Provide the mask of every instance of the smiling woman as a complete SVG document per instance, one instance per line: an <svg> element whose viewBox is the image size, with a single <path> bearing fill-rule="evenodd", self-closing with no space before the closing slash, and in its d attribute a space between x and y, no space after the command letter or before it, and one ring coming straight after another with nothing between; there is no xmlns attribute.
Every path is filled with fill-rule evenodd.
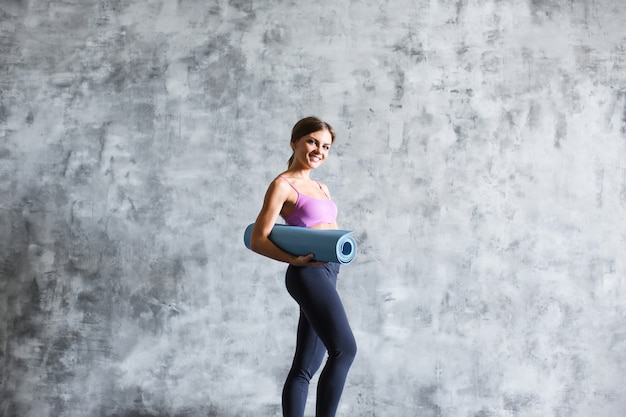
<svg viewBox="0 0 626 417"><path fill-rule="evenodd" d="M291 141L291 146L294 151L288 162L288 168L291 168L292 163L294 162L297 143L302 142L300 139L307 137L307 141L313 141L322 139L320 138L314 137L321 132L326 132L330 137L330 143L328 143L328 138L324 136L325 142L323 145L326 151L324 157L327 156L330 147L335 139L335 133L332 127L327 123L315 117L309 117L302 119L295 124L292 130Z"/></svg>
<svg viewBox="0 0 626 417"><path fill-rule="evenodd" d="M300 313L295 355L283 389L282 403L283 417L303 417L310 380L320 367L324 356L328 353L328 359L318 381L316 417L334 417L338 406L348 372L356 353L356 343L336 287L339 264L315 261L314 254L294 255L283 250L270 240L270 235L279 215L283 217L288 225L313 229L339 229L336 222L337 208L326 185L310 178L311 171L322 165L328 156L335 137L334 131L329 124L315 117L307 117L296 123L292 130L291 145L293 152L288 164L288 169L276 177L268 187L262 208L252 229L249 247L256 252L273 259L289 263L286 273L286 285L289 293L300 305Z"/></svg>

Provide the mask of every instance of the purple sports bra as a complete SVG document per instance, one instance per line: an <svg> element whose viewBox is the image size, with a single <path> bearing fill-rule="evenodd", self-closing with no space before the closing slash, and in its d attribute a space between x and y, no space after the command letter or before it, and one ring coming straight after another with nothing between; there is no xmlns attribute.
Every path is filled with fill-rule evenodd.
<svg viewBox="0 0 626 417"><path fill-rule="evenodd" d="M282 216L288 225L304 227L310 227L324 223L331 223L335 222L337 214L337 207L331 199L320 199L308 196L299 192L286 178L280 176L278 177L288 182L297 193L298 197L294 208L289 214ZM319 183L318 184L323 192L323 189Z"/></svg>

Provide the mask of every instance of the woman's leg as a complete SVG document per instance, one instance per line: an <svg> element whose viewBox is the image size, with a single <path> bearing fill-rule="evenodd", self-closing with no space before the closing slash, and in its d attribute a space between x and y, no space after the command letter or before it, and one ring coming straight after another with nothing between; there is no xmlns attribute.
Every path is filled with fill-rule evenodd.
<svg viewBox="0 0 626 417"><path fill-rule="evenodd" d="M339 268L338 264L330 263L314 267L288 267L286 282L288 291L300 306L301 312L296 353L293 366L288 378L285 389L286 394L298 392L303 393L303 383L308 388L309 381L321 364L325 349L328 353L328 359L319 379L316 406L316 417L334 417L341 397L347 374L356 354L356 344L344 309L336 290L336 281ZM301 414L285 414L285 417L302 417L304 408L302 404L302 411L297 411ZM320 347L320 339L324 347ZM297 384L301 387L296 389Z"/></svg>
<svg viewBox="0 0 626 417"><path fill-rule="evenodd" d="M313 376L319 368L326 352L326 348L315 332L306 318L301 310L298 326L296 345L296 349L292 365L283 389L282 397L283 417L303 417L308 394L309 385Z"/></svg>

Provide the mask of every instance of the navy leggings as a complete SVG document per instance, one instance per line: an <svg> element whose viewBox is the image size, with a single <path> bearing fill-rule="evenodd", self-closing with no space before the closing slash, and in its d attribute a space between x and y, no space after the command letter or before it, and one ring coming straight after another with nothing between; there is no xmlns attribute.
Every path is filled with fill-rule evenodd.
<svg viewBox="0 0 626 417"><path fill-rule="evenodd" d="M344 309L336 289L337 275L339 271L339 263L327 263L317 266L299 267L289 266L286 273L286 286L289 293L300 304L300 315L297 333L296 349L292 366L283 389L283 417L303 417L310 380L320 367L326 353L328 358L318 381L315 417L334 417L341 397L347 374L356 354L356 343Z"/></svg>

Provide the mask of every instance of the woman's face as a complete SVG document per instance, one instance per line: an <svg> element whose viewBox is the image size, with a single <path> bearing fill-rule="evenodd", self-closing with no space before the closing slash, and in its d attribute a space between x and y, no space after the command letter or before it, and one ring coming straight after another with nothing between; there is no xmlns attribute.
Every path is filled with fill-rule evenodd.
<svg viewBox="0 0 626 417"><path fill-rule="evenodd" d="M325 160L329 153L330 148L332 144L332 136L328 130L320 130L302 137L295 142L291 144L294 151L294 163L298 164L297 167L313 169L319 167Z"/></svg>

